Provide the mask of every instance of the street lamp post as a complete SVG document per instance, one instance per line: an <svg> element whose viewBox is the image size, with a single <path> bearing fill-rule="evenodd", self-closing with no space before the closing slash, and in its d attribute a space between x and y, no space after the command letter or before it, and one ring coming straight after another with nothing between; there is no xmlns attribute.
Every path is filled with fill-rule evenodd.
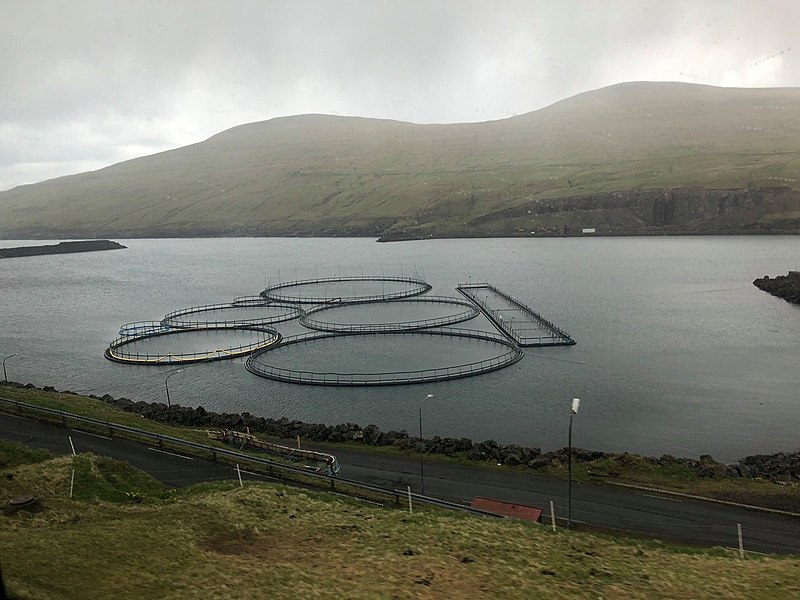
<svg viewBox="0 0 800 600"><path fill-rule="evenodd" d="M424 449L423 430L422 421L422 408L423 402L420 402L419 407L419 425L420 447L420 473L421 493L424 497L424 463L423 459ZM429 399L433 397L433 394L428 394L425 399Z"/></svg>
<svg viewBox="0 0 800 600"><path fill-rule="evenodd" d="M4 383L8 383L8 381L6 369L6 360L7 360L12 357L20 355L18 354L20 353L15 353L5 357L2 362L4 378Z"/></svg>
<svg viewBox="0 0 800 600"><path fill-rule="evenodd" d="M166 396L168 408L168 421L170 426L174 426L173 424L171 404L168 383L169 378L173 375L182 372L182 369L178 369L167 374L164 381L165 385Z"/></svg>
<svg viewBox="0 0 800 600"><path fill-rule="evenodd" d="M572 486L572 428L574 415L578 413L580 399L576 398L573 398L571 407L568 438L568 506L567 529L571 528Z"/></svg>

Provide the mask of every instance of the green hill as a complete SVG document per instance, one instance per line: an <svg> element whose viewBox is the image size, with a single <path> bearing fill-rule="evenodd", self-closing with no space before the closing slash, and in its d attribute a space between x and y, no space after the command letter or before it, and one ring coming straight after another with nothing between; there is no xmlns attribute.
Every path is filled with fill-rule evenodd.
<svg viewBox="0 0 800 600"><path fill-rule="evenodd" d="M537 111L499 121L445 125L423 125L384 120L317 115L287 117L235 127L194 145L121 163L93 172L64 177L0 193L0 237L108 237L222 235L385 235L386 239L411 237L551 234L578 233L582 227L595 227L599 233L800 233L800 88L738 89L675 83L625 83L582 94Z"/></svg>

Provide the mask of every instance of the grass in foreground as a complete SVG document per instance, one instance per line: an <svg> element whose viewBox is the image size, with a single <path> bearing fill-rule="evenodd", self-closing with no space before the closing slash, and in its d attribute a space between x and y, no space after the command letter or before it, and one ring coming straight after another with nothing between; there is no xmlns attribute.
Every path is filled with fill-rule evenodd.
<svg viewBox="0 0 800 600"><path fill-rule="evenodd" d="M39 449L30 448L22 444L11 442L4 442L0 444L0 469L11 468L19 465L40 462L50 459L52 456L48 451Z"/></svg>
<svg viewBox="0 0 800 600"><path fill-rule="evenodd" d="M798 557L737 559L721 551L701 551L652 542L625 540L578 532L554 534L545 528L522 522L447 514L432 510L409 513L269 484L209 484L178 491L166 491L146 475L110 459L82 455L16 465L1 472L0 497L5 498L28 492L39 496L43 509L35 513L19 512L0 516L0 551L8 590L15 599L194 598L596 598L799 598ZM71 472L75 467L74 500L69 499Z"/></svg>

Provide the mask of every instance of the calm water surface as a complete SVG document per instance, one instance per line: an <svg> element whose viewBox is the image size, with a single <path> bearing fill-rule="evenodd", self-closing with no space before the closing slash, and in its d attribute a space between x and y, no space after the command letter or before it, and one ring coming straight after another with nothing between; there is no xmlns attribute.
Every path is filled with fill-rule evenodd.
<svg viewBox="0 0 800 600"><path fill-rule="evenodd" d="M800 268L800 239L793 237L521 239L445 240L379 244L370 239L300 239L266 238L123 241L127 250L0 260L0 355L22 352L7 362L10 379L88 393L105 393L150 401L164 401L165 368L113 364L101 356L122 323L157 319L181 307L231 301L236 296L251 295L278 281L341 275L419 275L433 285L432 294L458 296L454 289L459 282L490 281L570 332L578 343L574 347L527 349L523 360L508 368L477 377L435 384L365 389L306 387L263 380L245 371L242 360L191 366L169 380L172 401L219 411L248 411L254 414L329 423L354 422L416 432L418 405L424 399L425 436L451 435L552 448L566 445L570 398L583 398L574 433L576 445L597 449L692 456L708 453L721 460L734 460L747 454L800 448L800 309L753 287L752 279ZM284 336L299 332L298 324L277 324ZM0 247L43 243L3 241Z"/></svg>

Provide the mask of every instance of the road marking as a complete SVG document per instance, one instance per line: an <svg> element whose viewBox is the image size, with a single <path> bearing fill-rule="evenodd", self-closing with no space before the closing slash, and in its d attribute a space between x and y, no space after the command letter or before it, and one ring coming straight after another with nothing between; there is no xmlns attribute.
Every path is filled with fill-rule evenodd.
<svg viewBox="0 0 800 600"><path fill-rule="evenodd" d="M675 502L682 502L682 500L674 498L670 498L656 495L646 494L640 494L643 496L665 500Z"/></svg>
<svg viewBox="0 0 800 600"><path fill-rule="evenodd" d="M113 438L101 435L88 432L80 430L72 429L71 428L72 431L83 434L88 435L106 440L113 441Z"/></svg>
<svg viewBox="0 0 800 600"><path fill-rule="evenodd" d="M173 456L182 458L186 460L194 460L194 458L179 454L150 447L148 447L149 450Z"/></svg>

